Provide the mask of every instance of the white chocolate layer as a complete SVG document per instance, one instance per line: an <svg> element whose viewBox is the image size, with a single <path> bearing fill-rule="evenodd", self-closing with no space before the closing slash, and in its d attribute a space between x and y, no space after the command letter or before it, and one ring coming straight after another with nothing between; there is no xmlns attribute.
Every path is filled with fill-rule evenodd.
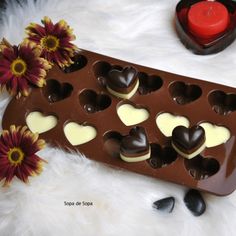
<svg viewBox="0 0 236 236"><path fill-rule="evenodd" d="M205 143L194 152L189 154L183 152L178 149L173 143L172 141L172 146L178 154L185 158L190 159L191 159L198 155L204 150L206 146Z"/></svg>
<svg viewBox="0 0 236 236"><path fill-rule="evenodd" d="M211 147L217 146L226 142L227 142L231 135L229 129L226 128L226 127L214 125L208 122L205 122L200 124L200 126L205 130L206 140L206 147L210 148Z"/></svg>
<svg viewBox="0 0 236 236"><path fill-rule="evenodd" d="M149 159L151 155L151 150L149 146L149 152L146 154L142 156L134 157L129 157L125 156L120 153L120 157L123 161L128 162L138 162L143 161Z"/></svg>
<svg viewBox="0 0 236 236"><path fill-rule="evenodd" d="M40 112L36 111L29 113L26 118L26 123L29 129L34 133L38 133L40 134L48 131L54 128L57 124L57 118L54 116L53 115L45 116Z"/></svg>
<svg viewBox="0 0 236 236"><path fill-rule="evenodd" d="M157 116L156 121L157 126L163 134L167 137L171 137L172 135L172 131L173 131L175 127L180 126L184 126L188 128L190 124L189 120L186 117L182 116L176 116L170 113L161 113L161 114Z"/></svg>
<svg viewBox="0 0 236 236"><path fill-rule="evenodd" d="M125 99L128 99L132 97L136 92L138 88L139 84L139 80L138 79L133 89L130 93L125 94L117 92L112 89L108 86L107 85L107 89L109 92L110 93L115 96L118 97Z"/></svg>
<svg viewBox="0 0 236 236"><path fill-rule="evenodd" d="M74 146L80 145L88 142L95 138L97 134L97 132L95 128L91 126L80 125L74 122L69 122L71 123L67 123L64 128L64 133L68 141Z"/></svg>
<svg viewBox="0 0 236 236"><path fill-rule="evenodd" d="M120 106L119 106L117 110L117 113L122 122L127 126L129 126L133 125L138 124L148 119L149 117L149 113L146 109L142 108L135 108L133 105L129 104L124 104Z"/></svg>

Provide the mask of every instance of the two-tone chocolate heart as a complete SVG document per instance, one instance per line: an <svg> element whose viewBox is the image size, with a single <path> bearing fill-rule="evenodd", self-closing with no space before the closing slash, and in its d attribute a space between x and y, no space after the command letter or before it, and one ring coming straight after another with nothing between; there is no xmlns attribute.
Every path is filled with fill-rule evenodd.
<svg viewBox="0 0 236 236"><path fill-rule="evenodd" d="M132 128L129 133L130 134L126 136L121 140L120 151L120 155L121 159L127 162L136 162L146 160L150 158L150 147L146 133L144 128L142 127L137 127L139 126Z"/></svg>
<svg viewBox="0 0 236 236"><path fill-rule="evenodd" d="M201 126L197 126L197 125L190 128L187 128L183 126L178 126L173 130L172 135L172 145L175 150L182 156L186 158L190 159L196 156L200 153L205 149L205 143L206 139L204 130Z"/></svg>
<svg viewBox="0 0 236 236"><path fill-rule="evenodd" d="M133 67L129 66L122 69L123 70L116 69L112 69L108 72L106 80L107 88L108 91L115 96L121 98L128 99L134 95L137 90L139 85L139 81L137 75L137 70Z"/></svg>

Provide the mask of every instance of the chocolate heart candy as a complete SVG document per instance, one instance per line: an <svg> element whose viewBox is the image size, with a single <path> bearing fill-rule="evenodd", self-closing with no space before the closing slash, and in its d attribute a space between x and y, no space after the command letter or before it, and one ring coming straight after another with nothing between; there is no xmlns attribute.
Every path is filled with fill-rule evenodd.
<svg viewBox="0 0 236 236"><path fill-rule="evenodd" d="M204 129L200 126L194 126L190 128L187 128L183 126L178 126L173 130L172 135L172 143L176 148L185 153L190 154L194 152L200 148L205 142L205 133Z"/></svg>
<svg viewBox="0 0 236 236"><path fill-rule="evenodd" d="M121 144L120 150L123 155L132 157L137 157L137 156L145 154L149 152L149 144L145 130L143 127L137 127L139 126L132 128L129 133L130 134L126 136L122 139Z"/></svg>
<svg viewBox="0 0 236 236"><path fill-rule="evenodd" d="M111 69L108 73L108 77L106 81L108 86L115 91L121 93L129 93L135 86L138 79L137 76L137 72L135 68L130 66L126 67L122 70L115 69Z"/></svg>

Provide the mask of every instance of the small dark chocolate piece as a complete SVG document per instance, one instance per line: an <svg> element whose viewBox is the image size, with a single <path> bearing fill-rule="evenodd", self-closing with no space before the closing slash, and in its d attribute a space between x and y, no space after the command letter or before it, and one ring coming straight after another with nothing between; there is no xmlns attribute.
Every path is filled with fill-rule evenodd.
<svg viewBox="0 0 236 236"><path fill-rule="evenodd" d="M184 202L187 208L191 211L194 216L198 216L202 215L205 211L206 209L206 205L204 200L198 190L190 189L186 194L184 198Z"/></svg>
<svg viewBox="0 0 236 236"><path fill-rule="evenodd" d="M194 126L190 128L187 128L183 126L178 126L173 130L172 135L172 141L175 146L179 149L185 153L192 153L195 151L204 144L205 140L205 133L204 129L200 126Z"/></svg>
<svg viewBox="0 0 236 236"><path fill-rule="evenodd" d="M175 203L175 198L173 197L167 197L169 198L164 198L154 202L153 205L154 208L161 211L165 212L170 213L173 211Z"/></svg>
<svg viewBox="0 0 236 236"><path fill-rule="evenodd" d="M128 66L124 68L122 69L124 70L112 69L108 72L108 77L106 81L108 86L112 89L117 92L124 93L129 93L134 87L138 79L137 75L137 71L134 67Z"/></svg>
<svg viewBox="0 0 236 236"><path fill-rule="evenodd" d="M120 150L123 155L131 157L137 157L137 155L143 155L148 153L149 151L149 144L146 133L144 128L142 127L137 126L137 127L132 128L129 133L130 134L126 136L122 139L121 144Z"/></svg>

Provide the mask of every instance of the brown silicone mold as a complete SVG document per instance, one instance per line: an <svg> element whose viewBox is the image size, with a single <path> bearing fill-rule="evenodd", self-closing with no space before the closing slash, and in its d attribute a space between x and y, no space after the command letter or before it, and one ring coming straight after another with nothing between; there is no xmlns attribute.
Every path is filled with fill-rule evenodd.
<svg viewBox="0 0 236 236"><path fill-rule="evenodd" d="M236 144L235 140L236 130L236 114L235 99L236 89L149 68L87 51L82 50L76 58L76 64L63 70L56 66L51 69L47 76L47 86L41 89L33 88L29 97L17 99L13 98L6 109L2 121L3 128L8 129L11 124L26 125L26 115L34 111L39 111L43 114L54 114L58 119L57 126L39 136L51 144L68 150L77 150L93 160L105 163L111 166L124 169L153 177L158 178L219 195L226 195L235 190L236 186L235 156L236 152ZM190 122L190 127L206 121L230 129L231 137L227 142L217 146L205 149L200 155L190 160L185 159L176 153L171 146L171 137L164 136L157 126L155 117L164 112L186 117ZM145 129L151 148L151 158L147 160L133 163L124 162L119 156L120 144L123 137L128 134L134 126L139 126ZM139 87L136 92L128 101L113 96L106 90L106 83L107 75L111 69L121 70L130 66L137 70L137 75L139 79ZM97 132L96 137L84 144L73 146L67 139L64 133L64 127L69 122L75 122L80 125L93 127ZM136 125L126 126L117 115L117 107L126 103L138 108L145 108L149 113L149 118Z"/></svg>

